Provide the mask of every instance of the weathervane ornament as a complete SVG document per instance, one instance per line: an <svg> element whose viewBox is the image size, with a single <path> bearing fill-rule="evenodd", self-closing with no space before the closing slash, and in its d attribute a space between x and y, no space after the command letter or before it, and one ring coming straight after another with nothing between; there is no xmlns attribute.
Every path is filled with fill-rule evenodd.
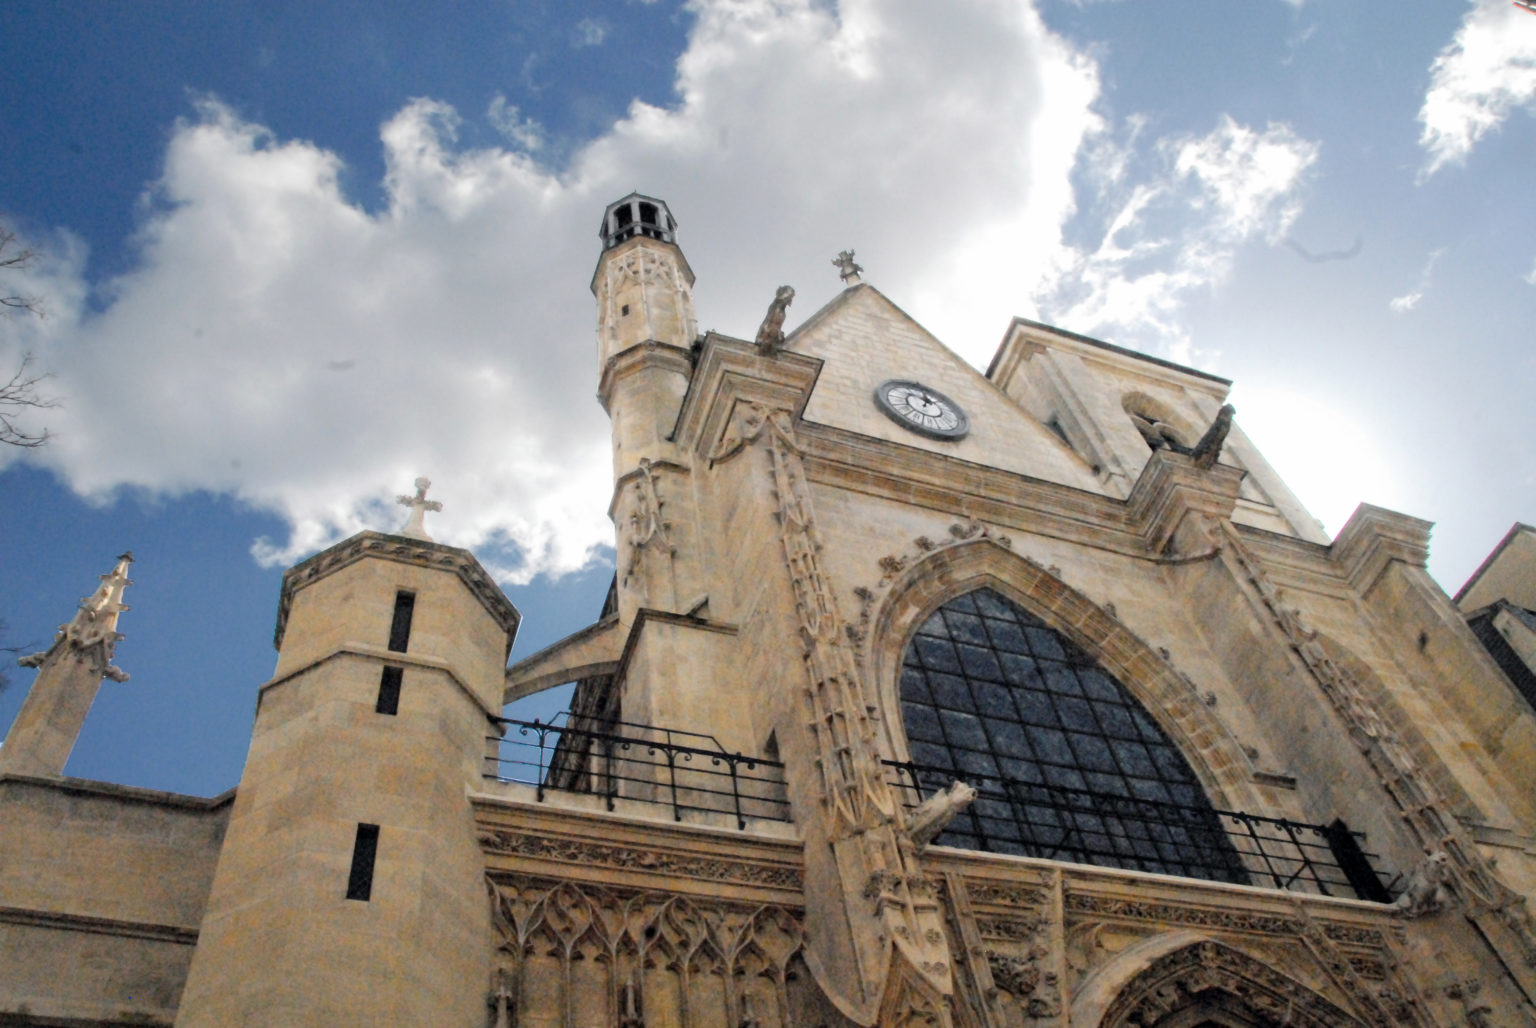
<svg viewBox="0 0 1536 1028"><path fill-rule="evenodd" d="M834 266L838 267L841 279L845 285L856 285L861 283L860 276L863 270L861 266L854 261L855 251L850 249L840 252L831 262Z"/></svg>
<svg viewBox="0 0 1536 1028"><path fill-rule="evenodd" d="M433 541L424 529L424 516L427 511L440 512L443 508L440 502L426 500L426 493L433 483L424 476L415 479L414 483L416 490L415 496L402 494L397 497L397 502L412 509L406 522L397 534L427 541Z"/></svg>

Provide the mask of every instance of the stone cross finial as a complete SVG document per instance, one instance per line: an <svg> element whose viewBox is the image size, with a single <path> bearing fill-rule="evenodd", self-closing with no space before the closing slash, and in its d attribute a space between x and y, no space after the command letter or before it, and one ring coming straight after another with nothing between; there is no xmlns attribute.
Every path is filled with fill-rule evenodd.
<svg viewBox="0 0 1536 1028"><path fill-rule="evenodd" d="M863 270L861 266L854 261L855 251L851 249L840 252L830 263L838 267L841 279L845 285L854 285L862 283L860 276Z"/></svg>
<svg viewBox="0 0 1536 1028"><path fill-rule="evenodd" d="M426 492L431 486L431 481L423 476L414 480L416 491L414 496L401 494L397 498L397 502L401 505L411 508L411 512L405 524L396 534L432 542L424 527L424 516L427 511L439 512L443 509L441 502L426 500Z"/></svg>

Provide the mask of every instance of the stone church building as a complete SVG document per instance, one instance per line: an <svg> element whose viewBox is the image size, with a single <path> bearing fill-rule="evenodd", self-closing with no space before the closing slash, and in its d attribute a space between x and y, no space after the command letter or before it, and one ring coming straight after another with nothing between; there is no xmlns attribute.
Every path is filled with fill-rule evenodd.
<svg viewBox="0 0 1536 1028"><path fill-rule="evenodd" d="M960 360L838 256L846 289L786 336L784 287L754 339L697 333L690 270L665 203L631 194L604 212L596 271L598 397L612 419L616 582L593 625L508 667L519 614L469 552L429 540L422 490L401 533L364 532L298 564L282 580L273 677L258 686L250 752L237 789L210 800L63 777L64 762L111 660L129 564L124 558L41 655L25 706L0 751L0 1025L838 1028L842 1026L1204 1028L1535 1025L1536 715L1425 568L1428 523L1367 505L1330 541L1234 423L1223 378L1017 318L984 376ZM507 702L575 681L572 711L552 724L503 720Z"/></svg>

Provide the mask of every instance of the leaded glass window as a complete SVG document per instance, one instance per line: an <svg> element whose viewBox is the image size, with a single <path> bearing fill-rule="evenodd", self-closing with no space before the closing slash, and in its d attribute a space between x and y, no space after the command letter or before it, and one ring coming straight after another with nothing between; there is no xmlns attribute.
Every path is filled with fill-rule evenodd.
<svg viewBox="0 0 1536 1028"><path fill-rule="evenodd" d="M1240 883L1249 880L1200 784L1176 747L1128 690L1071 641L995 591L982 589L947 602L920 626L904 657L900 689L911 763L900 768L904 783L926 795L958 778L978 788L978 799L950 823L937 844Z"/></svg>

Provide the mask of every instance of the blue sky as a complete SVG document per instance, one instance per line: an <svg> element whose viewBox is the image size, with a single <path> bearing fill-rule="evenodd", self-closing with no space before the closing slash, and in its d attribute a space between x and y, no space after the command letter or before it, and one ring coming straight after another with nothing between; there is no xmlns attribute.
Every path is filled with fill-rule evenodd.
<svg viewBox="0 0 1536 1028"><path fill-rule="evenodd" d="M258 686L272 670L271 636L281 568L363 527L397 527L393 496L427 473L446 508L429 525L439 540L474 548L526 615L517 657L591 621L613 570L605 419L597 403L590 276L603 204L636 188L668 199L694 271L701 326L748 336L779 282L797 286L791 328L839 290L830 255L855 246L867 277L966 358L983 367L1016 313L1232 377L1239 422L1332 533L1362 500L1437 521L1430 570L1452 592L1514 520L1536 518L1535 210L1528 187L1536 156L1536 16L1503 2L1338 0L1178 3L985 0L407 3L10 3L0 5L0 217L44 257L5 288L43 297L49 316L0 320L0 363L8 372L30 351L62 403L33 424L54 434L43 450L0 452L0 608L8 644L42 648L124 548L137 556L117 659L133 681L105 684L68 769L76 775L209 795L237 782ZM14 718L32 673L20 670L0 697L0 726Z"/></svg>

